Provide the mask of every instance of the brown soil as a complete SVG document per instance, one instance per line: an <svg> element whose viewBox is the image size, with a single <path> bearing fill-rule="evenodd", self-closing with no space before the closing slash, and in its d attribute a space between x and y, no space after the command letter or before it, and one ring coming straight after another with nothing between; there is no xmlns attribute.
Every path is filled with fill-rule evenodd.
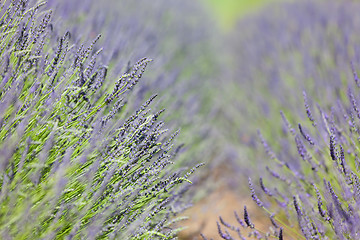
<svg viewBox="0 0 360 240"><path fill-rule="evenodd" d="M191 240L202 239L200 233L204 234L209 239L220 239L216 222L219 221L219 215L227 222L237 227L240 227L235 218L234 211L236 211L240 217L243 217L243 211L244 205L246 205L250 216L251 221L255 224L257 230L261 230L266 232L271 224L269 219L253 201L249 198L244 198L242 197L234 191L224 188L220 188L196 204L191 208L184 212L183 216L189 216L188 220L182 222L182 226L188 227L180 233L179 238L181 240ZM247 236L246 231L241 228L243 236Z"/></svg>

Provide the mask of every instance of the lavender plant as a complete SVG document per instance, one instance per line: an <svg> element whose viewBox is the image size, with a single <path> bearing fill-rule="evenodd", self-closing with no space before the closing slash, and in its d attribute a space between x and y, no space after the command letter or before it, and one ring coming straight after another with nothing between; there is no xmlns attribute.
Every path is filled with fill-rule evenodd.
<svg viewBox="0 0 360 240"><path fill-rule="evenodd" d="M53 11L45 8L43 2L20 0L1 3L0 34L0 74L1 78L0 95L0 150L1 154L0 181L0 234L2 239L155 239L173 239L177 231L170 226L174 215L182 210L181 197L188 186L178 187L184 182L191 182L188 178L199 165L187 172L183 170L173 170L171 166L180 148L174 146L173 142L178 132L169 133L159 119L164 110L154 111L149 108L157 95L152 96L134 111L129 107L133 97L131 93L141 78L151 60L144 57L131 66L112 85L108 73L109 67L101 62L102 49L97 46L98 36L83 44L74 41L72 33L67 31L60 33L57 29L58 25L52 21Z"/></svg>
<svg viewBox="0 0 360 240"><path fill-rule="evenodd" d="M265 150L266 155L259 154L256 162L264 171L257 175L249 175L248 184L253 200L268 215L272 225L268 232L262 232L251 219L251 214L245 206L243 218L234 214L240 226L233 226L220 217L218 225L219 235L222 239L246 239L242 228L250 229L250 236L260 239L358 239L360 231L359 226L359 161L358 157L359 143L359 82L358 72L359 66L358 33L359 19L355 14L359 7L358 3L314 2L288 3L255 19L252 26L265 31L243 33L244 37L240 41L251 41L255 47L244 48L240 56L247 56L246 60L257 64L243 67L243 81L254 81L249 84L263 94L259 99L252 98L258 107L260 115L278 109L283 109L279 117L280 121L267 123L274 127L267 131L263 127L258 133L258 140ZM256 78L267 79L267 82L255 81ZM253 147L257 150L258 145L254 143ZM262 122L254 117L253 121ZM262 90L264 85L268 90ZM270 159L264 161L258 159Z"/></svg>
<svg viewBox="0 0 360 240"><path fill-rule="evenodd" d="M78 23L69 27L76 41L96 36L96 33L101 32L102 38L98 42L104 46L105 63L110 66L108 76L116 76L126 70L129 64L145 56L150 56L155 59L152 63L153 70L147 74L146 81L134 90L134 100L130 107L134 109L138 108L142 102L151 96L150 92L157 92L161 97L158 106L170 110L163 114L170 127L181 126L182 133L178 140L184 141L189 150L181 155L177 165L182 166L187 166L193 162L202 162L207 155L211 156L209 150L203 151L206 146L211 146L210 139L206 137L210 131L210 126L205 122L212 108L213 89L212 84L220 73L215 51L217 45L212 34L213 25L210 29L211 19L198 3L190 0L172 1L161 0L149 1L144 0L136 1L122 0L124 1L111 0L97 1L91 0L79 1L66 0L62 1L50 1L50 5L58 10L55 18L67 25L68 21Z"/></svg>
<svg viewBox="0 0 360 240"><path fill-rule="evenodd" d="M95 1L91 0L81 1L63 0L65 1L50 1L50 4L58 9L56 19L62 22L79 22L70 27L73 37L77 39L85 39L101 30L102 37L98 40L103 47L107 57L104 61L111 67L108 73L110 77L126 70L128 63L144 56L150 56L155 59L152 63L153 68L146 76L146 80L135 89L132 96L134 100L129 104L128 108L134 109L138 108L140 103L151 96L151 92L159 93L158 107L167 109L163 116L169 127L176 128L181 127L181 133L178 137L178 141L184 143L182 151L174 165L175 168L189 167L203 162L207 163L206 167L200 168L193 180L197 182L210 176L213 169L218 163L217 159L222 150L218 148L218 136L211 125L216 113L214 109L217 97L215 93L214 83L221 77L222 70L221 59L218 53L223 50L219 46L218 39L214 37L214 26L211 19L197 1L187 0L172 1L162 0L149 1L145 0L134 1L124 0L120 1L114 0ZM211 188L212 184L206 187L202 185L188 192L189 202L195 198L200 198L208 192L205 188Z"/></svg>

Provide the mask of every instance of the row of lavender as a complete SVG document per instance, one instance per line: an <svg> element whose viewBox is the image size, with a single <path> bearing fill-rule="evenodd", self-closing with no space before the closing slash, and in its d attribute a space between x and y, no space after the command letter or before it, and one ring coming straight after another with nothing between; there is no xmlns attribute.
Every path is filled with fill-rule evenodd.
<svg viewBox="0 0 360 240"><path fill-rule="evenodd" d="M262 232L251 220L252 213L245 208L243 217L234 216L241 226L231 226L226 219L221 218L218 224L219 234L223 239L246 239L242 227L251 229L250 236L260 239L358 239L360 232L360 181L359 176L360 103L359 92L360 82L357 72L360 65L360 31L360 19L357 13L360 8L360 4L351 2L323 1L309 2L304 1L278 6L240 23L241 35L234 44L239 46L235 60L239 67L236 77L242 83L236 82L230 83L232 90L242 91L248 98L232 104L235 109L242 109L241 114L251 118L256 124L248 124L246 130L240 126L238 134L242 136L247 131L256 130L254 126L262 126L256 135L256 140L247 140L247 144L255 151L241 162L253 159L258 167L258 174L252 168L247 175L252 198L256 203L268 216L272 225L268 232ZM265 148L266 155L257 152L260 147ZM229 116L236 111L228 111Z"/></svg>
<svg viewBox="0 0 360 240"><path fill-rule="evenodd" d="M50 1L49 5L35 0L12 0L1 3L0 38L0 160L0 235L2 239L102 239L170 239L176 236L178 229L172 229L173 217L187 205L182 203L182 197L188 186L188 178L200 164L188 171L178 167L173 168L175 158L180 150L173 142L178 132L170 132L164 128L164 122L159 119L164 110L151 110L150 106L156 97L155 91L172 91L155 109L162 109L161 105L165 105L175 113L192 116L198 111L197 106L203 101L196 95L188 94L189 98L182 98L185 103L173 100L194 88L198 81L190 81L185 84L180 80L188 77L192 80L208 72L209 67L200 60L194 50L206 37L198 32L191 33L189 24L179 20L170 9L168 1L158 1L150 4L143 0L142 4L161 7L152 17L145 15L147 8L136 8L141 2L125 1L121 13L113 11L100 12L99 1ZM187 34L174 30L178 35L170 34L165 36L150 27L160 22L169 23L178 23ZM204 64L204 70L195 72L190 60ZM107 1L103 6L115 9L120 4L116 1ZM145 73L148 63L162 70ZM190 131L195 131L198 127L190 120ZM104 37L99 35L104 26L108 26ZM153 64L152 60L144 57L149 56L161 59ZM189 164L179 160L176 165L184 166ZM139 80L144 78L148 81L137 86ZM155 20L154 24L146 25L145 21ZM193 58L188 58L187 53L193 53ZM55 3L60 5L53 11Z"/></svg>

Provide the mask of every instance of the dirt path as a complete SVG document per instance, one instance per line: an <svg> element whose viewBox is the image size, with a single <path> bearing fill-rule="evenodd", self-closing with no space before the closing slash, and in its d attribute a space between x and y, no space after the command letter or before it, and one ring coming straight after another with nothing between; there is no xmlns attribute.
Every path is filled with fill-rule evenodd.
<svg viewBox="0 0 360 240"><path fill-rule="evenodd" d="M220 239L216 222L219 221L219 215L227 222L235 226L239 226L234 215L234 211L237 211L238 215L242 218L244 205L246 205L252 221L255 225L257 229L266 231L271 224L268 218L252 200L250 197L246 198L242 197L234 191L223 187L221 187L202 200L197 203L191 208L184 212L183 216L189 216L188 220L182 222L181 226L187 226L187 229L181 232L179 236L179 240L191 240L202 239L200 233L204 234L209 239ZM246 236L245 232L242 228L244 236Z"/></svg>

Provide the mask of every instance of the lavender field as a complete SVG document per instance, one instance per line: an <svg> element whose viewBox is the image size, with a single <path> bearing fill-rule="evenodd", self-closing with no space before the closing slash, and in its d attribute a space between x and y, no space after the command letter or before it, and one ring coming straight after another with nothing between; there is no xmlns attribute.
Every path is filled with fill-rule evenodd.
<svg viewBox="0 0 360 240"><path fill-rule="evenodd" d="M168 0L80 0L0 0L0 239L294 239L360 239L360 57L360 4L352 0L275 1L261 5L261 0L226 13L226 0L221 6L214 1Z"/></svg>

